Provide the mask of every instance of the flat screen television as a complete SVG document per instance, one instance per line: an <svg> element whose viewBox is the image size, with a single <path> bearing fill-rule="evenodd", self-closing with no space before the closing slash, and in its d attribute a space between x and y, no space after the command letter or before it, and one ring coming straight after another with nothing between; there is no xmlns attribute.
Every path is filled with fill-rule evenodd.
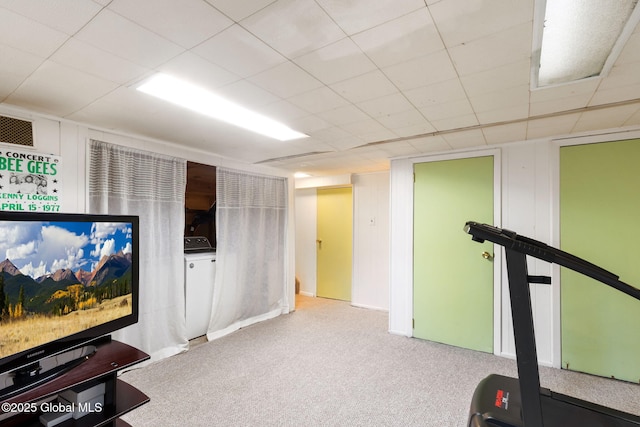
<svg viewBox="0 0 640 427"><path fill-rule="evenodd" d="M69 369L92 355L98 341L110 338L108 334L138 321L139 295L138 269L139 259L139 220L138 216L118 215L0 212L0 398L6 398L45 381Z"/></svg>

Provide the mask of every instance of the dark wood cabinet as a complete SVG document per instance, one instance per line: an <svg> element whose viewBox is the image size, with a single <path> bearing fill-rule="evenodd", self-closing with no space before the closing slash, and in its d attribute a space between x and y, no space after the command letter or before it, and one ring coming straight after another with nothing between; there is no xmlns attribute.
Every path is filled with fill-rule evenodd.
<svg viewBox="0 0 640 427"><path fill-rule="evenodd" d="M37 403L40 408L42 402L70 388L94 382L105 382L105 387L104 405L101 411L89 414L76 420L70 419L57 425L61 427L79 427L112 426L125 427L129 424L118 418L124 414L148 402L150 398L134 387L117 378L117 372L149 359L149 355L129 345L116 341L109 341L100 345L96 353L87 360L68 372L46 383L2 401L1 403ZM18 414L0 422L0 426L42 426L39 420L40 412Z"/></svg>

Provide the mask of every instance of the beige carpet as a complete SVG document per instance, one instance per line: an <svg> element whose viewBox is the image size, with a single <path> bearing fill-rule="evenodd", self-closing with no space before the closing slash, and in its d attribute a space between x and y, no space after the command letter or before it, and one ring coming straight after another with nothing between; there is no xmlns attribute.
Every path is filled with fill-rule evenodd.
<svg viewBox="0 0 640 427"><path fill-rule="evenodd" d="M135 427L157 426L465 426L470 399L478 382L491 372L515 376L516 370L514 361L492 355L389 334L387 312L355 308L344 302L317 298L300 297L295 312L241 330L218 340L194 346L188 352L124 374L120 377L150 395L151 402L123 417ZM557 391L640 415L640 386L556 369L542 368L541 374L542 385Z"/></svg>

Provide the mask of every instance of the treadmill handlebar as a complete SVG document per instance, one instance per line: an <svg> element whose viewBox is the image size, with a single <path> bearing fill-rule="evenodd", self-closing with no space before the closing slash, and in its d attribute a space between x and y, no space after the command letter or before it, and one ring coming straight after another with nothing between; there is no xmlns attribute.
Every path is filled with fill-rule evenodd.
<svg viewBox="0 0 640 427"><path fill-rule="evenodd" d="M592 278L608 285L640 301L640 290L619 280L619 276L585 260L539 241L519 235L512 231L468 220L463 230L472 236L472 240L480 242L489 241L502 246L509 250L513 250L548 262L557 264Z"/></svg>

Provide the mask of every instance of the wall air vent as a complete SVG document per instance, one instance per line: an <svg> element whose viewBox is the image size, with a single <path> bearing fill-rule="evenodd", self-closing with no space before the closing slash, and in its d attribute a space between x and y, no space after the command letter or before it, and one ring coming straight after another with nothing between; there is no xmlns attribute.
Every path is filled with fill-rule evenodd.
<svg viewBox="0 0 640 427"><path fill-rule="evenodd" d="M4 116L0 116L0 142L4 142L14 144L25 146L33 146L33 133L32 122L17 119Z"/></svg>

